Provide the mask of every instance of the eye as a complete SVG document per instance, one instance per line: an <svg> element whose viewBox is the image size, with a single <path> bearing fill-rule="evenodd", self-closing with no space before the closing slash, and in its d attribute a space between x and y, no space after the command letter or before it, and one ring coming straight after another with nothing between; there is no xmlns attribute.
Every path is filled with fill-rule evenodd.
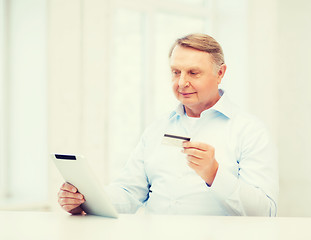
<svg viewBox="0 0 311 240"><path fill-rule="evenodd" d="M201 75L201 71L196 69L192 69L194 70L189 70L188 75L193 78L199 78Z"/></svg>
<svg viewBox="0 0 311 240"><path fill-rule="evenodd" d="M180 75L180 71L178 70L173 69L172 71L172 75L175 76L176 76Z"/></svg>
<svg viewBox="0 0 311 240"><path fill-rule="evenodd" d="M189 70L191 71L188 73L191 73L189 74L194 76L199 74L199 72L197 71Z"/></svg>

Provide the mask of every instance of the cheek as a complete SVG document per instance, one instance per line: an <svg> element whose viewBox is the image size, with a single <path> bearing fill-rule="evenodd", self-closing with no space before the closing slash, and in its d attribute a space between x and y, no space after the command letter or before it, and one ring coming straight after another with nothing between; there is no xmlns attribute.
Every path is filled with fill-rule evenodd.
<svg viewBox="0 0 311 240"><path fill-rule="evenodd" d="M208 93L218 87L217 81L216 79L210 80L211 79L203 81L198 81L196 85L197 86L193 86L199 91L197 92L202 92L204 94Z"/></svg>
<svg viewBox="0 0 311 240"><path fill-rule="evenodd" d="M178 82L177 81L173 81L172 80L171 85L173 92L177 92L178 88Z"/></svg>

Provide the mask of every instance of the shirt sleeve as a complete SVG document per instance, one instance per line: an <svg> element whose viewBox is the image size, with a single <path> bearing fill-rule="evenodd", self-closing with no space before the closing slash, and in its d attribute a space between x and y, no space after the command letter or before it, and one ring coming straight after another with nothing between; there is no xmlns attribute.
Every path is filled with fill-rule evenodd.
<svg viewBox="0 0 311 240"><path fill-rule="evenodd" d="M229 213L233 215L256 216L276 216L277 212L277 201L279 188L278 175L277 153L275 145L272 142L267 130L261 125L256 124L250 127L246 127L242 135L241 133L240 151L240 158L237 160L239 167L237 175L230 171L220 164L214 181L210 189L211 189L222 203Z"/></svg>
<svg viewBox="0 0 311 240"><path fill-rule="evenodd" d="M139 143L131 155L127 163L121 172L120 176L109 185L106 188L107 193L109 196L113 204L119 213L135 213L143 204L147 200L149 196L149 186L148 179L145 172L144 165L144 155L145 147L144 134Z"/></svg>

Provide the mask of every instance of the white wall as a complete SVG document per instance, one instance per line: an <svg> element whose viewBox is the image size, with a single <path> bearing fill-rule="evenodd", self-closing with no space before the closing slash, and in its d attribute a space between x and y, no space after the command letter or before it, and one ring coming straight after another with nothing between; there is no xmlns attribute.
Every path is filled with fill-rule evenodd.
<svg viewBox="0 0 311 240"><path fill-rule="evenodd" d="M291 1L287 0L279 2L279 18L278 29L279 35L277 63L278 79L279 121L279 135L280 161L280 173L281 181L280 204L281 214L288 215L311 216L311 209L310 205L311 199L311 156L310 152L311 146L311 97L310 93L311 87L311 50L310 46L311 40L311 2L307 0L303 0Z"/></svg>
<svg viewBox="0 0 311 240"><path fill-rule="evenodd" d="M310 186L311 180L311 160L309 150L311 141L311 129L310 125L311 115L311 97L309 93L311 85L311 49L309 45L311 41L311 1L303 0L294 1L290 0L266 0L262 1L249 1L248 33L249 37L248 43L249 53L248 62L249 70L249 110L263 120L268 126L277 145L279 152L280 190L278 216L311 216L311 208L309 204L311 200L311 190Z"/></svg>

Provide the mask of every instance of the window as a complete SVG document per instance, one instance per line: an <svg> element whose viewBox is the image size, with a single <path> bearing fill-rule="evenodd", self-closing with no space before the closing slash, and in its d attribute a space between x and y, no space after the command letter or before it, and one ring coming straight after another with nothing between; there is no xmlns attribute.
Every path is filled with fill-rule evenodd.
<svg viewBox="0 0 311 240"><path fill-rule="evenodd" d="M139 1L131 2L118 0L112 2L111 9L112 40L111 53L111 71L109 83L109 130L108 154L110 175L112 179L116 175L129 157L144 129L154 118L174 108L178 104L170 88L170 75L168 57L169 50L176 38L191 33L206 32L211 24L211 20L207 13L210 1L204 0L191 1L187 0L179 1Z"/></svg>
<svg viewBox="0 0 311 240"><path fill-rule="evenodd" d="M143 117L143 95L139 93L144 92L142 75L143 69L143 51L142 47L144 43L142 23L143 19L143 15L139 12L123 9L116 9L113 21L114 26L112 46L113 52L111 56L112 65L111 67L109 105L109 144L109 158L114 160L112 162L115 170L120 168L128 158L128 153L132 150L133 146L138 140L142 129ZM116 153L118 161L115 161Z"/></svg>
<svg viewBox="0 0 311 240"><path fill-rule="evenodd" d="M38 2L34 0L20 1L7 1L1 0L0 47L2 51L0 64L1 94L1 126L1 154L0 158L1 178L1 193L2 199L7 203L21 205L28 203L47 201L47 140L46 136L47 118L46 83L46 20L45 1Z"/></svg>

